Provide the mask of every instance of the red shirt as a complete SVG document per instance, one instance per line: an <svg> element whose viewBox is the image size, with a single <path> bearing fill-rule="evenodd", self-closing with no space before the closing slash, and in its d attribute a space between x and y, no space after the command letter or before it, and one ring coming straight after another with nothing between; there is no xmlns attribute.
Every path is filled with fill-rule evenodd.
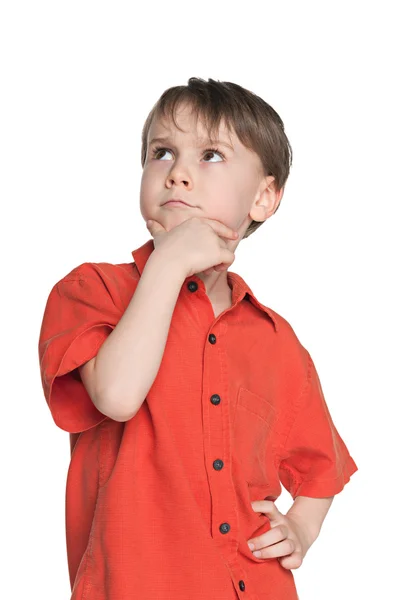
<svg viewBox="0 0 400 600"><path fill-rule="evenodd" d="M196 274L184 279L176 304L161 365L153 385L136 415L127 422L116 422L97 410L81 381L77 367L94 357L127 308L154 245L151 239L133 252L133 264L83 263L57 282L49 294L41 327L39 345L40 367L44 394L56 426L70 433L71 457L66 489L66 536L72 600L206 600L297 600L292 571L283 568L278 560L254 557L246 541L271 529L267 515L253 511L251 501L276 498L281 494L281 482L292 496L329 497L341 491L357 468L330 417L313 360L285 319L259 302L241 276L228 270L228 283L232 290L232 306L216 317L202 281Z"/></svg>

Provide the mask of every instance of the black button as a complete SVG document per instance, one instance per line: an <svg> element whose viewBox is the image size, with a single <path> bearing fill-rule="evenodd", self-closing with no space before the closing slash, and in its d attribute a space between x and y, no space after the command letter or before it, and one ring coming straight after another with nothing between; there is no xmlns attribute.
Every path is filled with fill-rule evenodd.
<svg viewBox="0 0 400 600"><path fill-rule="evenodd" d="M188 288L190 292L193 292L197 291L198 287L198 285L196 281L189 281L187 285Z"/></svg>
<svg viewBox="0 0 400 600"><path fill-rule="evenodd" d="M243 580L240 580L239 583L239 587L241 591L244 591L245 589L245 584Z"/></svg>
<svg viewBox="0 0 400 600"><path fill-rule="evenodd" d="M217 394L213 394L210 399L212 404L217 405L219 404L221 400L219 395Z"/></svg>
<svg viewBox="0 0 400 600"><path fill-rule="evenodd" d="M216 337L215 335L211 333L208 338L209 342L213 344L217 343L216 342Z"/></svg>
<svg viewBox="0 0 400 600"><path fill-rule="evenodd" d="M229 523L222 523L219 528L220 532L225 534L225 533L229 532L230 528L230 527Z"/></svg>
<svg viewBox="0 0 400 600"><path fill-rule="evenodd" d="M215 470L221 470L223 468L224 464L222 460L218 459L217 458L214 462L213 460L213 466Z"/></svg>

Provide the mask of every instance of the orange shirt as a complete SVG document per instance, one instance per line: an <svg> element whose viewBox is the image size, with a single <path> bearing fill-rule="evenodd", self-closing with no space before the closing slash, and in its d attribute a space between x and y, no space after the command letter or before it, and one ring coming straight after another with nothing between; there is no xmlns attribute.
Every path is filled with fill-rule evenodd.
<svg viewBox="0 0 400 600"><path fill-rule="evenodd" d="M196 274L184 279L175 308L159 373L137 414L127 422L116 422L97 410L81 381L77 367L94 357L127 308L154 245L153 238L131 253L135 262L121 264L83 263L59 281L50 291L43 318L39 343L40 367L44 394L56 426L70 433L71 458L66 487L66 537L72 600L206 600L294 600L298 598L292 572L283 568L278 560L254 557L246 541L271 529L268 516L252 510L252 500L275 499L281 494L281 482L292 496L329 497L341 491L357 468L331 419L312 358L283 317L260 303L238 273L226 272L232 292L232 306L216 317L202 281Z"/></svg>

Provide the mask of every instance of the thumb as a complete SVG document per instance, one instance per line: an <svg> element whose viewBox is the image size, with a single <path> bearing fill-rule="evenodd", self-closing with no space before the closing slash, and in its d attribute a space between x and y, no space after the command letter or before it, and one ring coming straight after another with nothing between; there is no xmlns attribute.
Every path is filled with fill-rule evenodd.
<svg viewBox="0 0 400 600"><path fill-rule="evenodd" d="M164 228L161 224L154 220L149 220L145 223L148 229L152 235L156 233L165 232Z"/></svg>
<svg viewBox="0 0 400 600"><path fill-rule="evenodd" d="M268 516L271 520L275 520L280 518L281 514L275 503L273 501L262 500L258 501L252 501L252 507L255 512L260 512Z"/></svg>

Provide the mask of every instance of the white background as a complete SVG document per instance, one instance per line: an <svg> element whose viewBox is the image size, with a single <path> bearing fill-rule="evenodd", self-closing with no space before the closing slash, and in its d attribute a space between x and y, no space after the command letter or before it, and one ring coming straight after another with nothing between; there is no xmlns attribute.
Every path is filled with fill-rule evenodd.
<svg viewBox="0 0 400 600"><path fill-rule="evenodd" d="M9 2L2 3L0 18L1 101L2 323L2 489L1 500L2 592L7 600L40 596L40 600L70 598L64 523L65 482L70 456L69 435L55 426L41 389L37 345L45 302L53 284L82 262L132 262L131 252L150 238L139 209L141 128L149 111L166 87L185 85L190 76L236 82L264 98L281 115L293 150L293 166L279 211L238 247L231 270L242 275L259 299L286 318L314 359L333 419L360 470L334 501L319 537L294 575L301 600L394 598L398 589L398 423L399 257L399 164L398 23L395 17L395 2L226 2L172 2L135 5L131 2ZM285 489L276 504L284 512L291 504Z"/></svg>

